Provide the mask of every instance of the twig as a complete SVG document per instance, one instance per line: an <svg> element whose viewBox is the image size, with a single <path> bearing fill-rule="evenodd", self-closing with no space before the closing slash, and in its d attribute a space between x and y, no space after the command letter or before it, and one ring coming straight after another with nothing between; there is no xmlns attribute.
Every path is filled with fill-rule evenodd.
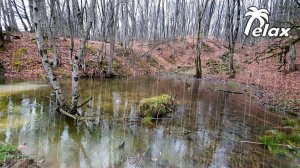
<svg viewBox="0 0 300 168"><path fill-rule="evenodd" d="M241 143L253 144L260 145L266 145L264 143L258 142L253 141L241 140L230 139L225 137L221 137L221 138L233 141ZM289 147L289 145L283 144L275 144L273 145L285 147Z"/></svg>
<svg viewBox="0 0 300 168"><path fill-rule="evenodd" d="M90 98L82 104L79 106L77 107L79 108L83 107L85 105L94 98L92 97Z"/></svg>
<svg viewBox="0 0 300 168"><path fill-rule="evenodd" d="M51 101L55 102L55 103L57 102L50 97L45 96L41 96L42 98L49 99Z"/></svg>

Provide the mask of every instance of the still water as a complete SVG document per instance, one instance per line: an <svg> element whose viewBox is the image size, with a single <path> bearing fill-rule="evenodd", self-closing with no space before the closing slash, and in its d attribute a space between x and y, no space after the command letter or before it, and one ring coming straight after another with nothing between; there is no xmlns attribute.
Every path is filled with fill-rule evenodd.
<svg viewBox="0 0 300 168"><path fill-rule="evenodd" d="M250 142L259 142L259 136L270 126L280 124L280 119L275 115L267 112L264 108L257 104L251 95L252 89L236 85L229 85L222 82L208 79L199 80L179 75L164 74L153 78L101 80L80 80L80 86L81 102L93 97L86 107L80 110L87 116L91 117L91 121L84 123L77 123L58 114L54 110L54 104L43 96L50 96L51 88L42 81L35 79L27 81L4 80L0 86L0 141L24 146L22 152L38 160L45 160L52 167L68 167L72 168L83 167L105 168L110 167L163 167L177 168L207 167L211 168L232 167L250 168L254 167L296 167L300 160L291 160L270 155L267 148ZM175 113L164 119L155 121L150 125L145 125L136 118L138 102L143 98L158 95L163 93L172 94L178 102ZM229 94L215 90L220 89L247 92L243 95ZM64 89L67 90L66 95L70 95L71 81L62 81Z"/></svg>

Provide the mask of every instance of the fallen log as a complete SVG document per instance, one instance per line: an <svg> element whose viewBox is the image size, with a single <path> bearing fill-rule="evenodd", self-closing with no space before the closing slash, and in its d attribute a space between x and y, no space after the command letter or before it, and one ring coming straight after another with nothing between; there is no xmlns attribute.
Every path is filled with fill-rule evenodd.
<svg viewBox="0 0 300 168"><path fill-rule="evenodd" d="M209 87L208 89L215 91L218 91L232 94L240 94L241 95L245 93L239 92L237 92L228 90L218 89L214 89Z"/></svg>

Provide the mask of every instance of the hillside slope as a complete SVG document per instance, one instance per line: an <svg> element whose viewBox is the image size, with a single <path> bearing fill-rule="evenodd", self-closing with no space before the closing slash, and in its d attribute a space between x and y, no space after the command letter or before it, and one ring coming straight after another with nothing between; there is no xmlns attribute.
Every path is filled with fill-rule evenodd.
<svg viewBox="0 0 300 168"><path fill-rule="evenodd" d="M254 62L250 64L245 62L251 60L257 53L261 52L267 48L268 44L263 43L259 43L252 47L246 47L242 49L237 46L235 57L235 65L237 72L235 79L227 79L227 73L226 56L227 50L222 43L210 38L203 46L202 64L204 77L221 79L226 81L242 83L263 91L256 95L260 98L264 98L263 101L268 104L279 104L283 102L293 104L293 106L300 106L300 58L297 63L298 71L290 73L278 70L278 58L273 58L258 62ZM131 77L150 74L156 72L166 72L181 73L189 75L194 75L195 39L189 37L185 39L176 41L163 41L156 44L135 43L132 49L124 50L123 44L116 44L114 62L113 66L115 73L121 76L127 76ZM22 39L15 39L6 46L6 51L0 51L1 58L6 72L5 76L22 78L27 77L39 77L46 78L37 50L36 42L34 34L23 33L19 35ZM95 41L89 41L87 45L86 56L83 62L85 62L81 69L81 76L86 77L104 77L107 67L107 59L109 44ZM69 40L58 39L60 56L62 65L54 70L60 76L70 76L70 69L68 55ZM297 47L297 56L300 57L300 44ZM78 40L75 40L75 46L78 47ZM47 52L51 53L51 49Z"/></svg>

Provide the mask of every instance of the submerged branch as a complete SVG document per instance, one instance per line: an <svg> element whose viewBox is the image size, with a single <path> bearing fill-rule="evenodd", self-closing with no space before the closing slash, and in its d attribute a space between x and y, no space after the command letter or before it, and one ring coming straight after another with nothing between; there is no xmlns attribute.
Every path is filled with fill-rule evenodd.
<svg viewBox="0 0 300 168"><path fill-rule="evenodd" d="M77 107L79 108L83 107L85 105L94 98L92 97L90 98L80 105Z"/></svg>
<svg viewBox="0 0 300 168"><path fill-rule="evenodd" d="M80 116L71 114L64 110L65 109L59 108L59 112L64 115L73 119L77 121L77 120L81 120L81 117Z"/></svg>

